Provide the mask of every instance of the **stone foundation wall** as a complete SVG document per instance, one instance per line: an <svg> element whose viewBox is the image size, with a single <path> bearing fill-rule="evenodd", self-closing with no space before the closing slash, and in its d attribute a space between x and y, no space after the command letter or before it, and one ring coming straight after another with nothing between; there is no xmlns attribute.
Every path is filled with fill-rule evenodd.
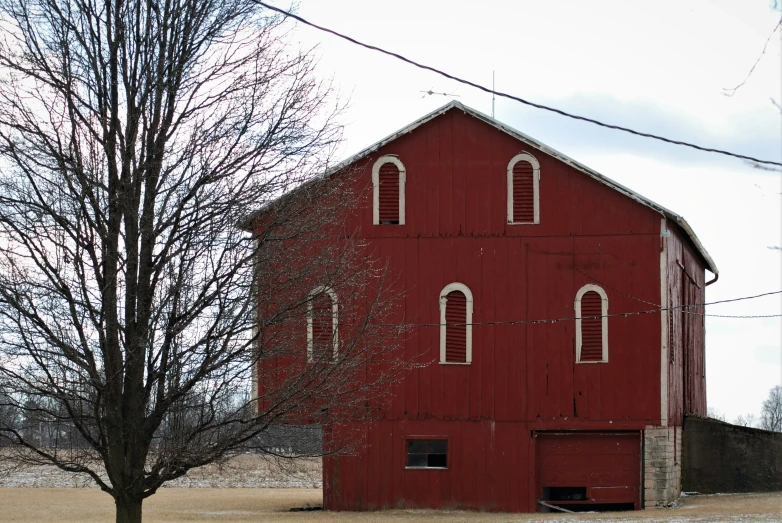
<svg viewBox="0 0 782 523"><path fill-rule="evenodd" d="M663 507L674 501L680 496L681 487L682 427L666 427L646 426L644 433L644 508Z"/></svg>

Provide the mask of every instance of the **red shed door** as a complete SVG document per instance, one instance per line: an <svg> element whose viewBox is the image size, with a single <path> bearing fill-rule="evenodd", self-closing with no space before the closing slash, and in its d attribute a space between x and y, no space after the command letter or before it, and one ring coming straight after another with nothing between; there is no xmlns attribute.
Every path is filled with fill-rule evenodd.
<svg viewBox="0 0 782 523"><path fill-rule="evenodd" d="M537 433L537 499L547 503L575 510L618 509L638 510L640 506L640 486L641 448L640 432L625 433Z"/></svg>

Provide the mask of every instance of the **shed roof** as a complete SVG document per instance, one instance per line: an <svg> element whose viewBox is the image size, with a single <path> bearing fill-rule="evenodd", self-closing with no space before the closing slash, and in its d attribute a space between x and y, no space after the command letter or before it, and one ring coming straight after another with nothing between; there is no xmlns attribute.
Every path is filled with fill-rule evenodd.
<svg viewBox="0 0 782 523"><path fill-rule="evenodd" d="M707 269L715 275L720 274L715 263L685 219L681 216L584 165L572 159L566 155L515 129L485 114L457 101L451 102L429 113L332 167L325 172L323 176L327 177L370 155L391 142L412 131L433 119L453 109L458 109L471 116L480 120L530 146L567 164L607 186L650 208L676 223L686 234L706 263ZM252 220L252 215L240 225L248 229Z"/></svg>

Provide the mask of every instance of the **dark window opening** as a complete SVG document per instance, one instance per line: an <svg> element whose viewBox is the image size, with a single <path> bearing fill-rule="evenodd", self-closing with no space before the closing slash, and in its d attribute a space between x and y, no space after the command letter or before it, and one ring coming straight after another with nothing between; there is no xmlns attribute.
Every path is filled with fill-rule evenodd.
<svg viewBox="0 0 782 523"><path fill-rule="evenodd" d="M543 501L572 501L587 500L586 487L543 487Z"/></svg>
<svg viewBox="0 0 782 523"><path fill-rule="evenodd" d="M447 440L428 440L416 439L407 441L407 457L406 466L413 468L434 468L443 469L447 468Z"/></svg>

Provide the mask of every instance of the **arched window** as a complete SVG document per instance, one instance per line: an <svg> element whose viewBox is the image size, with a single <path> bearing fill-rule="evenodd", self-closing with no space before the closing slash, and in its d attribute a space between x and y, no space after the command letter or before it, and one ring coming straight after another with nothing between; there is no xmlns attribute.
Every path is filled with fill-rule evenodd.
<svg viewBox="0 0 782 523"><path fill-rule="evenodd" d="M336 360L338 353L338 307L337 294L330 288L322 286L312 289L307 305L307 363L320 362L327 362Z"/></svg>
<svg viewBox="0 0 782 523"><path fill-rule="evenodd" d="M440 294L439 300L440 308L440 363L455 364L470 364L472 360L472 331L473 297L469 288L461 283L454 282L444 287Z"/></svg>
<svg viewBox="0 0 782 523"><path fill-rule="evenodd" d="M513 157L510 161L507 168L507 220L509 224L540 224L539 199L539 191L540 169L539 162L530 153L522 153Z"/></svg>
<svg viewBox="0 0 782 523"><path fill-rule="evenodd" d="M577 292L575 303L576 325L576 363L589 363L608 362L608 299L604 290L597 285L587 284Z"/></svg>
<svg viewBox="0 0 782 523"><path fill-rule="evenodd" d="M405 194L406 172L404 165L395 155L386 155L379 158L372 167L373 195L373 225L405 225Z"/></svg>

